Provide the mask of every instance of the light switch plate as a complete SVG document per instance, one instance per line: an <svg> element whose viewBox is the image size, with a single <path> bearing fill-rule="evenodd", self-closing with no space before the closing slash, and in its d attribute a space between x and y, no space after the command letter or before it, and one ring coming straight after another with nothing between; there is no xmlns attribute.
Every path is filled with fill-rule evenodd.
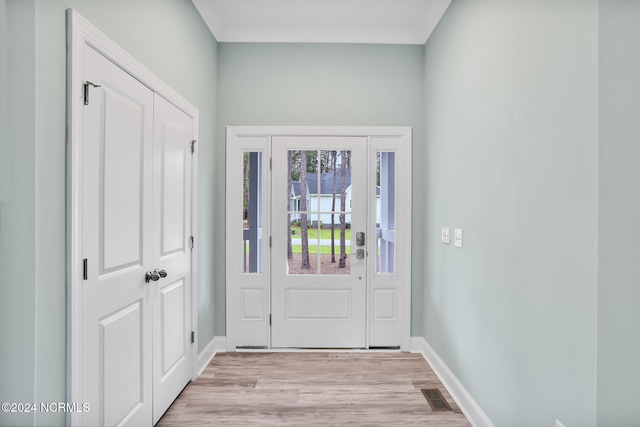
<svg viewBox="0 0 640 427"><path fill-rule="evenodd" d="M463 230L461 229L454 229L454 246L457 247L462 248L463 246Z"/></svg>
<svg viewBox="0 0 640 427"><path fill-rule="evenodd" d="M441 242L446 244L450 244L451 242L450 227L442 227L441 234Z"/></svg>

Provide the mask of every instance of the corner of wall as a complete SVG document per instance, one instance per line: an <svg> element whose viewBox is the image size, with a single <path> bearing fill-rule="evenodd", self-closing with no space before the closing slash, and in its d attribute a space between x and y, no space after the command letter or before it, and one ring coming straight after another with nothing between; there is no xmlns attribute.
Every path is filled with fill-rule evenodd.
<svg viewBox="0 0 640 427"><path fill-rule="evenodd" d="M195 373L193 380L202 374L202 373L217 353L226 352L226 337L222 336L215 336L205 347L203 351L198 354L197 359Z"/></svg>
<svg viewBox="0 0 640 427"><path fill-rule="evenodd" d="M424 337L412 337L411 342L411 353L420 353L431 367L436 375L440 380L467 418L474 427L493 427L494 425L470 394L429 344Z"/></svg>

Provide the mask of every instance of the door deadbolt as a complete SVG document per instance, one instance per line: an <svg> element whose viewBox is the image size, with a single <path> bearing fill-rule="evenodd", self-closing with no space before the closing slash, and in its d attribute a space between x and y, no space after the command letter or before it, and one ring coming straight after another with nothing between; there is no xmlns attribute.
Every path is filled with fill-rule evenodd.
<svg viewBox="0 0 640 427"><path fill-rule="evenodd" d="M363 232L357 232L356 235L356 245L359 246L364 246L365 244L365 233Z"/></svg>

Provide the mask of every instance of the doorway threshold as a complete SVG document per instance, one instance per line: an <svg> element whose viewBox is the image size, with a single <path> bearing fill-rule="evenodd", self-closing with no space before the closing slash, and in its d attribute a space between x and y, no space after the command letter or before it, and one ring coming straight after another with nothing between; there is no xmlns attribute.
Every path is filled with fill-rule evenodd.
<svg viewBox="0 0 640 427"><path fill-rule="evenodd" d="M339 352L356 353L381 352L385 352L398 353L402 352L399 347L381 347L359 348L314 348L286 347L270 348L262 346L243 346L241 347L236 347L236 352L267 352L276 353L280 352L301 353L315 353L322 352L335 353Z"/></svg>

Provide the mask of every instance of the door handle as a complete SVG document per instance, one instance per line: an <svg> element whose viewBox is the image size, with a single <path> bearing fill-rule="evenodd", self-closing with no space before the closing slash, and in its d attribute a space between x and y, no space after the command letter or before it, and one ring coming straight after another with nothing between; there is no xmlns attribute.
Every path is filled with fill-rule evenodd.
<svg viewBox="0 0 640 427"><path fill-rule="evenodd" d="M153 272L148 271L145 275L145 282L147 283L151 281L158 281L160 278L159 274L156 272L155 271Z"/></svg>
<svg viewBox="0 0 640 427"><path fill-rule="evenodd" d="M145 275L145 282L147 283L151 281L157 281L161 278L163 278L167 276L167 274L165 270L161 270L156 268L153 272L148 271Z"/></svg>

